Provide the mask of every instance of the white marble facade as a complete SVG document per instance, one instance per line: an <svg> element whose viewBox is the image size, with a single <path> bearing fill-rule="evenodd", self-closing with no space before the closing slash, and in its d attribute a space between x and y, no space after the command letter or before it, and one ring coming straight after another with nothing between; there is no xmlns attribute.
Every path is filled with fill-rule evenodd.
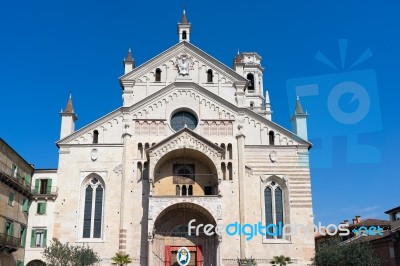
<svg viewBox="0 0 400 266"><path fill-rule="evenodd" d="M272 113L268 95L263 89L261 58L256 52L237 54L232 67L228 67L189 42L191 26L184 14L178 26L179 43L137 67L130 51L124 62L126 71L120 79L123 103L121 107L76 131L73 124L76 119L71 100L62 114L61 139L57 143L59 150L59 164L55 174L48 173L58 187L57 197L51 204L45 223L36 217L34 211L30 212L30 228L36 227L39 220L49 226L50 234L63 242L74 244L88 243L102 258L101 265L111 265L110 258L118 251L128 253L133 261L132 265L174 265L174 248L180 245L193 246L196 258L193 265L237 265L237 258L255 258L259 265L268 265L272 256L283 255L291 257L297 265L308 265L314 253L313 237L306 241L303 236L294 236L284 239L259 236L247 241L244 235L191 238L176 233L192 218L215 225L224 225L235 222L252 224L273 222L294 223L307 225L313 223L313 217L308 153L311 146L309 142L272 121ZM40 249L27 249L26 263L41 258ZM47 173L38 171L41 177Z"/></svg>

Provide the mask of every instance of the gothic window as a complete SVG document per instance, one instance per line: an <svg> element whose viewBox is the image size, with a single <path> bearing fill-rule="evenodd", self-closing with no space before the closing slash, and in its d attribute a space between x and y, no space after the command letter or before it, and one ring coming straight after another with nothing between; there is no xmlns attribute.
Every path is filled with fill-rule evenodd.
<svg viewBox="0 0 400 266"><path fill-rule="evenodd" d="M232 144L229 143L227 147L228 157L228 159L232 159L233 158L232 151Z"/></svg>
<svg viewBox="0 0 400 266"><path fill-rule="evenodd" d="M100 182L98 178L93 177L86 180L88 181L84 183L84 202L83 225L82 238L101 238L102 234L104 199L104 185Z"/></svg>
<svg viewBox="0 0 400 266"><path fill-rule="evenodd" d="M224 162L221 163L221 167L223 178L223 180L226 180L226 166Z"/></svg>
<svg viewBox="0 0 400 266"><path fill-rule="evenodd" d="M273 181L272 180L264 189L264 211L265 225L267 226L273 224L279 227L280 225L284 226L285 222L284 211L284 198L283 189L280 185ZM282 235L277 233L279 232L275 232L271 226L268 231L270 234L267 233L266 236L267 239L282 239Z"/></svg>
<svg viewBox="0 0 400 266"><path fill-rule="evenodd" d="M193 130L197 127L198 121L196 117L191 113L186 111L179 111L172 116L170 121L172 129L175 131L178 131L185 127L185 126L190 129Z"/></svg>
<svg viewBox="0 0 400 266"><path fill-rule="evenodd" d="M233 163L229 162L227 167L229 178L229 180L233 180L232 164Z"/></svg>
<svg viewBox="0 0 400 266"><path fill-rule="evenodd" d="M275 145L275 136L273 131L271 131L268 133L269 137L269 144L271 145Z"/></svg>
<svg viewBox="0 0 400 266"><path fill-rule="evenodd" d="M161 69L157 68L155 74L155 80L156 82L160 82L161 80Z"/></svg>
<svg viewBox="0 0 400 266"><path fill-rule="evenodd" d="M254 92L255 87L254 86L254 75L250 73L248 75L247 73L248 87L248 92Z"/></svg>
<svg viewBox="0 0 400 266"><path fill-rule="evenodd" d="M187 33L188 32L184 31L182 33L182 39L185 40L187 39Z"/></svg>
<svg viewBox="0 0 400 266"><path fill-rule="evenodd" d="M212 81L213 83L213 72L210 68L207 72L207 82L211 83Z"/></svg>
<svg viewBox="0 0 400 266"><path fill-rule="evenodd" d="M93 133L93 144L97 144L98 142L98 138L99 134L98 130L94 130Z"/></svg>

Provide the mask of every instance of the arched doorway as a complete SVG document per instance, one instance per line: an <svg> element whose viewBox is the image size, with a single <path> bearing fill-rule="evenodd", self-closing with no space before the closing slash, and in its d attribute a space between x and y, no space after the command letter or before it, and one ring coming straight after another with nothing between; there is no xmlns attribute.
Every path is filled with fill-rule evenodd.
<svg viewBox="0 0 400 266"><path fill-rule="evenodd" d="M197 230L193 228L200 224L212 224L215 228L216 221L209 211L202 207L196 204L188 202L183 202L170 206L160 213L157 218L154 225L154 237L152 245L153 257L153 266L172 266L179 265L176 260L177 251L182 247L188 248L191 258L188 266L216 265L218 244L218 236L214 234L210 236L205 234L202 227ZM191 232L188 231L189 222L194 219L197 220L191 224L193 226Z"/></svg>
<svg viewBox="0 0 400 266"><path fill-rule="evenodd" d="M30 261L26 266L46 266L46 265L43 261L39 260L32 260L34 261Z"/></svg>

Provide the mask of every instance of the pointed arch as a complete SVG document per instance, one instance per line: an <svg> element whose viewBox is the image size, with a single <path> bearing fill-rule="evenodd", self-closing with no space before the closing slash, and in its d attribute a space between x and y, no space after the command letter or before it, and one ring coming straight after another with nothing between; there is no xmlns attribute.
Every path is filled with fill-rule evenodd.
<svg viewBox="0 0 400 266"><path fill-rule="evenodd" d="M103 239L103 234L105 194L105 185L104 181L100 175L93 173L87 176L83 181L81 187L82 207L80 208L82 212L80 216L81 218L79 223L81 228L80 233L80 238L87 239Z"/></svg>

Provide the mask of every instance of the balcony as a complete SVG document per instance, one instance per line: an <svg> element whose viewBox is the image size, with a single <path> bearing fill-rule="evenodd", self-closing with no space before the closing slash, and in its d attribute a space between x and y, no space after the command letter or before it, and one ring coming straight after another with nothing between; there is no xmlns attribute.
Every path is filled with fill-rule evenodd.
<svg viewBox="0 0 400 266"><path fill-rule="evenodd" d="M11 253L17 251L20 246L20 238L13 237L2 233L0 233L0 251L2 252L6 252Z"/></svg>
<svg viewBox="0 0 400 266"><path fill-rule="evenodd" d="M32 189L32 196L35 200L42 199L46 199L44 200L50 199L54 200L57 198L58 194L58 187L54 186L49 187L49 186L44 187L36 186Z"/></svg>
<svg viewBox="0 0 400 266"><path fill-rule="evenodd" d="M18 192L28 197L32 196L31 195L30 187L30 183L26 182L25 178L21 176L17 173L18 174L14 174L13 169L8 166L2 162L0 162L0 181L1 181L17 191Z"/></svg>

